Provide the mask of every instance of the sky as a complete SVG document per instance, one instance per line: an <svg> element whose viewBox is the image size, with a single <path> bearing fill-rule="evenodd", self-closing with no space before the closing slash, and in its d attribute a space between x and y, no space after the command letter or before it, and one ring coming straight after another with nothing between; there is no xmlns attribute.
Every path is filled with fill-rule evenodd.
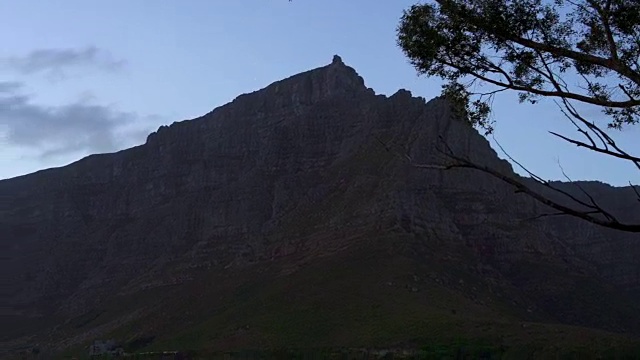
<svg viewBox="0 0 640 360"><path fill-rule="evenodd" d="M254 91L282 78L330 63L334 54L340 55L346 64L355 68L376 93L390 95L402 88L429 99L440 94L441 80L418 76L396 44L396 28L403 11L418 1L324 0L244 0L240 1L182 0L68 0L62 1L0 0L0 171L0 179L22 175L46 168L62 166L93 153L111 152L144 143L147 135L162 125L200 116L244 93ZM550 135L549 130L572 136L578 135L550 100L536 106L519 104L514 94L501 94L494 103L495 133L490 140L501 158L505 157L496 145L496 141L515 159L546 180L564 179L563 170L572 180L598 180L619 186L640 183L640 172L628 163L578 148ZM640 125L611 134L629 153L640 154Z"/></svg>

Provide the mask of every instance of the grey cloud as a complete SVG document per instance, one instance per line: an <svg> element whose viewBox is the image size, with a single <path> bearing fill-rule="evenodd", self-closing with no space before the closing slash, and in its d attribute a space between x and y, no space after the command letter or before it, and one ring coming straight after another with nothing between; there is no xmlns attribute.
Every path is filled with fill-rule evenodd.
<svg viewBox="0 0 640 360"><path fill-rule="evenodd" d="M0 81L0 89L5 88L12 91L0 92L0 129L3 129L3 140L10 145L19 146L38 151L43 158L78 152L110 152L132 144L131 141L139 141L138 137L144 129L139 129L141 117L134 113L118 111L109 106L99 105L87 102L76 102L60 106L42 106L34 103L30 97L19 93L20 83L15 83L12 87Z"/></svg>
<svg viewBox="0 0 640 360"><path fill-rule="evenodd" d="M21 88L22 88L22 83L18 82L8 81L0 81L0 94L7 93L13 93L17 91Z"/></svg>
<svg viewBox="0 0 640 360"><path fill-rule="evenodd" d="M67 74L69 70L78 68L91 69L97 69L110 72L122 69L125 64L124 60L114 59L109 53L94 46L90 46L85 48L49 49L41 49L35 50L23 56L13 56L0 58L0 67L17 72L24 75L42 73L56 79L64 78Z"/></svg>

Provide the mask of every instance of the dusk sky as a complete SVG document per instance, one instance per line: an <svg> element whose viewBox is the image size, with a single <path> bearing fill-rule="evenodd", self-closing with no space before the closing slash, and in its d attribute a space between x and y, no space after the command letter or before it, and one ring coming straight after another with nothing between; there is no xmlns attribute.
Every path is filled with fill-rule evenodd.
<svg viewBox="0 0 640 360"><path fill-rule="evenodd" d="M396 45L396 27L403 10L415 1L327 0L258 0L226 1L196 0L66 0L62 1L0 0L0 180L47 168L65 165L92 153L112 152L143 143L147 134L162 125L200 116L242 94L256 90L285 77L330 63L334 54L339 54L347 65L354 67L376 93L391 95L402 87L428 99L440 94L440 80L419 77ZM497 122L495 137L510 155L544 178L563 179L560 165L573 180L599 180L616 185L640 182L640 172L628 163L572 146L546 133L551 130L572 136L578 135L550 100L536 106L518 104L515 94L498 96L494 109ZM611 133L628 152L640 155L640 125Z"/></svg>

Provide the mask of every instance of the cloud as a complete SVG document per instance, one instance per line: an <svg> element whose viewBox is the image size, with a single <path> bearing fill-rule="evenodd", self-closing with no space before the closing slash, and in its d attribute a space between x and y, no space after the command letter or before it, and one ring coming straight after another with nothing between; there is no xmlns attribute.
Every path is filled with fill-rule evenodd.
<svg viewBox="0 0 640 360"><path fill-rule="evenodd" d="M15 82L0 82L0 127L4 143L34 150L38 153L41 159L49 158L76 152L110 152L131 145L132 141L139 141L140 134L148 130L144 123L150 123L135 113L118 111L112 107L94 103L92 99L86 99L60 106L46 106L35 104L30 96L23 95L20 91L22 84Z"/></svg>
<svg viewBox="0 0 640 360"><path fill-rule="evenodd" d="M23 75L44 74L52 79L57 80L66 78L70 70L75 69L88 69L112 72L121 70L125 64L125 60L115 59L109 52L100 49L94 46L89 46L82 48L50 49L41 49L35 50L23 56L13 56L0 58L0 68L16 72Z"/></svg>
<svg viewBox="0 0 640 360"><path fill-rule="evenodd" d="M15 92L21 88L23 83L11 81L0 81L0 94L7 93L11 93Z"/></svg>

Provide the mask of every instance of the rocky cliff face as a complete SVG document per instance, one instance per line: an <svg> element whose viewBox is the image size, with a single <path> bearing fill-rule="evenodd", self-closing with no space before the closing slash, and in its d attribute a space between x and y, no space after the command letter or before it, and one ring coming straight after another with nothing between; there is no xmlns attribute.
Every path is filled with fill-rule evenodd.
<svg viewBox="0 0 640 360"><path fill-rule="evenodd" d="M336 56L331 64L280 81L256 92L239 96L234 101L196 119L173 123L149 135L146 144L112 154L93 155L67 166L0 181L0 246L5 258L0 265L3 276L2 317L16 325L1 334L4 339L16 338L48 325L55 327L88 313L117 297L189 282L205 272L228 272L278 260L329 256L377 234L401 233L416 236L407 246L419 256L434 244L465 248L472 256L447 253L458 265L491 282L531 312L539 311L554 321L617 329L632 329L638 317L629 316L632 298L628 291L640 288L640 265L633 260L640 255L640 236L609 231L572 219L556 217L527 221L545 209L496 179L470 170L424 170L410 166L398 153L406 153L417 163L442 164L440 135L455 152L508 173L511 165L499 159L484 138L463 122L453 118L444 99L424 100L401 90L391 96L376 95L356 72ZM640 205L628 196L629 189L589 183L588 188L609 207L640 220ZM615 296L604 316L591 303L601 296Z"/></svg>
<svg viewBox="0 0 640 360"><path fill-rule="evenodd" d="M582 221L571 217L550 217L540 224L549 232L561 238L565 238L565 244L571 249L572 253L586 260L598 268L598 273L608 281L630 291L636 292L640 291L640 269L636 260L640 254L640 249L638 245L639 234L616 231L586 224ZM581 181L573 183L565 183L555 182L553 185L586 202L590 201L584 193L588 193L603 209L608 211L621 221L627 223L640 223L640 211L636 193L631 187L613 187L607 184L593 181L588 182ZM552 197L562 198L556 194L550 193Z"/></svg>

